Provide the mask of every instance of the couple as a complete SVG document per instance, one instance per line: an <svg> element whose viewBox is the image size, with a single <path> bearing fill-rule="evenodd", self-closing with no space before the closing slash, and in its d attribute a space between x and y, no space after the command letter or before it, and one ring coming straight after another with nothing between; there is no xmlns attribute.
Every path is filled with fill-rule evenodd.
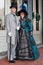
<svg viewBox="0 0 43 65"><path fill-rule="evenodd" d="M38 56L38 52L36 44L33 37L32 32L33 28L32 30L32 25L31 20L27 18L28 12L27 14L26 8L23 4L21 7L21 10L17 12L17 3L12 2L10 7L11 13L7 15L6 14L5 20L5 24L7 33L7 37L6 42L7 40L8 54L8 61L10 62L14 62L16 58L16 54L19 54L18 55L19 60L20 59L24 59L22 58L27 59L31 58L35 59L38 58L39 54ZM19 17L20 15L20 19L18 23L17 19L16 12ZM16 47L17 49L19 51L16 51ZM34 45L35 48L33 48ZM18 43L17 44L17 42L18 42ZM18 46L17 47L17 45L18 45ZM16 52L17 52L18 53L16 53ZM36 54L37 54L37 55L36 56ZM35 57L36 57L37 58L35 58Z"/></svg>

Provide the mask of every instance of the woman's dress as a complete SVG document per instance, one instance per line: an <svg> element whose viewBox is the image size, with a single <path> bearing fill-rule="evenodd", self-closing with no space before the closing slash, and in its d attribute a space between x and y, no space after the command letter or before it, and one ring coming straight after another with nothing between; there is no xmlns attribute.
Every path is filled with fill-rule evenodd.
<svg viewBox="0 0 43 65"><path fill-rule="evenodd" d="M31 35L32 28L32 24L30 20L26 21L28 20L22 20L24 21L20 20L20 24L19 37L19 42L18 46L19 50L19 56L18 54L19 59L36 59L34 56L34 53L37 49L37 57L38 59L39 54L38 51L35 41L33 37L33 35ZM33 45L35 45L36 47L36 49L33 53Z"/></svg>

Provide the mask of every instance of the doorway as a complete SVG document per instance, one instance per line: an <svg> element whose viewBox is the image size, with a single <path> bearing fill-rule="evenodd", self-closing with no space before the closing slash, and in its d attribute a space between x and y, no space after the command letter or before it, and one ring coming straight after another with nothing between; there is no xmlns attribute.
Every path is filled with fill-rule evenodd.
<svg viewBox="0 0 43 65"><path fill-rule="evenodd" d="M35 18L33 21L33 34L37 44L42 44L42 0L33 0L33 10L34 14L39 13L40 17L41 17L39 22L38 23Z"/></svg>

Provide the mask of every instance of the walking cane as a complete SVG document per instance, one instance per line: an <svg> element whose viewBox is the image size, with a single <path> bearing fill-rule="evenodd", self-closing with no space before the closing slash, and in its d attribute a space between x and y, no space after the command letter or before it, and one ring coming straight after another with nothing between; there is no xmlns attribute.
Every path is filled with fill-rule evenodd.
<svg viewBox="0 0 43 65"><path fill-rule="evenodd" d="M9 61L10 63L11 55L11 36L10 39L10 50L9 57Z"/></svg>

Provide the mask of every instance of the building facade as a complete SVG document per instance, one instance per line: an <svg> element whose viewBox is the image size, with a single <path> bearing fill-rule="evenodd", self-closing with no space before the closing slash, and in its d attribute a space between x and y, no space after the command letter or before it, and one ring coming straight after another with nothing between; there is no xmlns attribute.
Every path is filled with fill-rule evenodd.
<svg viewBox="0 0 43 65"><path fill-rule="evenodd" d="M9 7L10 7L12 1L14 1L12 2L16 1L18 6L17 5L19 11L19 9L20 5L25 1L27 1L27 8L28 14L28 18L32 19L32 12L34 12L34 14L39 13L40 15L40 21L39 22L35 20L37 19L34 18L32 23L33 25L33 35L35 39L37 45L39 45L43 46L43 42L42 44L43 40L43 33L42 35L43 31L42 28L43 30L43 11L42 13L43 9L43 0L1 0L3 1L3 4L0 0L1 6L2 4L4 5L0 7L0 53L6 51L7 51L7 47L6 38L6 30L4 28L4 19L5 15L9 13L10 11Z"/></svg>

